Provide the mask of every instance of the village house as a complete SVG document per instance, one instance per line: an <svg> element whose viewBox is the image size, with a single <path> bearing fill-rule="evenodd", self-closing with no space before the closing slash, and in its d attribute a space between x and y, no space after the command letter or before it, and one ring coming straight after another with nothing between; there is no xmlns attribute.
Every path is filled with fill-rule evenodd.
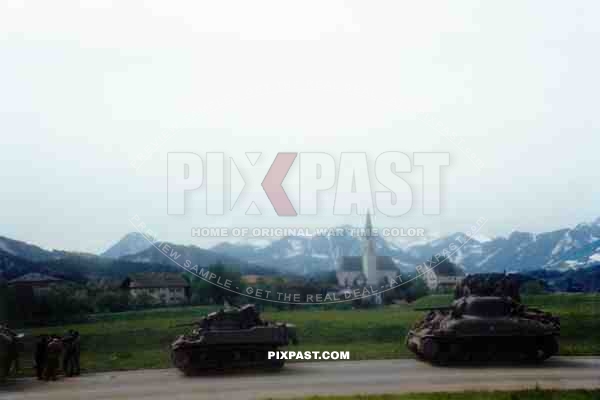
<svg viewBox="0 0 600 400"><path fill-rule="evenodd" d="M51 288L68 284L69 282L62 279L41 273L36 272L32 273L28 273L8 281L8 285L14 288L17 304L21 315L23 319L29 319L33 317L33 313L35 309L36 299L42 297L50 292Z"/></svg>
<svg viewBox="0 0 600 400"><path fill-rule="evenodd" d="M161 303L167 305L179 305L188 303L190 298L190 285L181 274L175 273L161 273L154 272L150 273L139 273L130 275L122 282L121 288L128 290L132 297L136 297L144 294L151 296L157 303Z"/></svg>
<svg viewBox="0 0 600 400"><path fill-rule="evenodd" d="M48 292L52 286L61 284L65 282L63 279L40 273L29 273L8 281L8 285L9 285L15 288L17 292L25 293L29 296L36 296Z"/></svg>
<svg viewBox="0 0 600 400"><path fill-rule="evenodd" d="M247 284L250 285L255 285L261 283L266 283L264 284L272 283L274 279L274 277L272 276L264 275L248 274L250 275L243 275L242 277L242 281Z"/></svg>
<svg viewBox="0 0 600 400"><path fill-rule="evenodd" d="M422 269L423 277L430 291L435 292L448 292L453 290L457 285L461 283L465 276L464 270L447 259L437 261L433 259L425 264L425 268Z"/></svg>

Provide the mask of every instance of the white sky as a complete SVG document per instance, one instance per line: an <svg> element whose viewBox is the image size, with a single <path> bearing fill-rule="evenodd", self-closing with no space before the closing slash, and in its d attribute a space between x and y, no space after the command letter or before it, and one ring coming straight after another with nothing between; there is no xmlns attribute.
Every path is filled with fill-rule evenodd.
<svg viewBox="0 0 600 400"><path fill-rule="evenodd" d="M484 230L487 235L504 235L515 229L535 231L557 229L600 216L599 168L600 141L598 107L599 79L600 1L409 2L263 1L218 2L132 1L86 1L87 7L68 1L37 2L5 1L0 5L0 234L46 247L97 252L132 229L128 219L137 214L165 240L206 246L220 240L201 240L189 237L191 226L316 226L360 223L361 217L333 217L331 208L321 209L318 217L278 218L270 207L259 217L248 217L241 208L220 217L205 216L202 189L190 194L186 216L166 215L166 152L190 151L202 154L218 150L243 161L245 151L263 151L258 167L266 169L279 151L313 151L331 153L337 161L341 152L367 151L371 165L381 151L400 151L410 155L422 151L450 151L452 164L444 171L442 213L439 217L423 216L420 208L420 169L402 176L413 185L415 209L401 218L377 217L377 226L415 226L442 233L467 230L480 216L489 219ZM171 138L138 170L130 165L140 151L167 133ZM427 121L435 121L484 163L481 169ZM297 161L285 184L296 206Z"/></svg>

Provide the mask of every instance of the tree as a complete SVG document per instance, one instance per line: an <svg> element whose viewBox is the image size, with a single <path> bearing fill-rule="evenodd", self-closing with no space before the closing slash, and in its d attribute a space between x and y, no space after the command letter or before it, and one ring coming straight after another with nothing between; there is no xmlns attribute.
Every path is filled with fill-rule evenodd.
<svg viewBox="0 0 600 400"><path fill-rule="evenodd" d="M35 299L34 314L37 318L48 320L67 320L82 316L93 311L93 307L83 286L76 284L63 284L52 286L46 291L38 294Z"/></svg>
<svg viewBox="0 0 600 400"><path fill-rule="evenodd" d="M129 307L130 297L128 293L124 291L120 290L113 290L111 291L106 291L98 295L95 300L95 310L98 312L117 312L126 311Z"/></svg>
<svg viewBox="0 0 600 400"><path fill-rule="evenodd" d="M538 280L531 280L527 282L526 282L521 286L520 290L521 294L527 295L531 295L542 294L546 292L544 285Z"/></svg>
<svg viewBox="0 0 600 400"><path fill-rule="evenodd" d="M219 304L223 304L226 299L229 302L236 303L239 295L232 290L230 291L216 283L218 279L223 285L228 279L231 283L231 287L239 286L241 282L241 274L238 268L226 266L221 263L217 263L208 267L210 273L215 274L218 278L213 279L209 282L204 279L198 277L194 277L191 282L191 300L192 304L206 304L210 303Z"/></svg>
<svg viewBox="0 0 600 400"><path fill-rule="evenodd" d="M17 306L16 294L14 288L9 287L5 282L0 284L0 321L15 321L19 319L18 304Z"/></svg>
<svg viewBox="0 0 600 400"><path fill-rule="evenodd" d="M419 278L412 280L409 284L409 286L406 291L406 302L412 302L416 300L429 294L429 290L424 280Z"/></svg>
<svg viewBox="0 0 600 400"><path fill-rule="evenodd" d="M132 297L129 303L130 307L135 309L139 309L148 308L156 305L156 299L146 292L143 292Z"/></svg>

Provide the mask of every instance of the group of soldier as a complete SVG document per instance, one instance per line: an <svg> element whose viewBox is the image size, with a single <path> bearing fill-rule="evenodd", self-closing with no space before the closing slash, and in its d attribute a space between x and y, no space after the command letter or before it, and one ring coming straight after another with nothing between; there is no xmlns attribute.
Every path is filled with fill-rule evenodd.
<svg viewBox="0 0 600 400"><path fill-rule="evenodd" d="M486 274L468 275L455 289L455 299L471 295L482 296L505 296L510 297L517 302L521 302L520 293L520 282L515 276L498 273L490 273Z"/></svg>
<svg viewBox="0 0 600 400"><path fill-rule="evenodd" d="M58 371L60 370L62 360L62 370L67 377L75 376L80 374L80 337L78 332L70 329L67 334L62 337L55 335L41 335L36 345L34 358L37 378L41 380L56 380Z"/></svg>

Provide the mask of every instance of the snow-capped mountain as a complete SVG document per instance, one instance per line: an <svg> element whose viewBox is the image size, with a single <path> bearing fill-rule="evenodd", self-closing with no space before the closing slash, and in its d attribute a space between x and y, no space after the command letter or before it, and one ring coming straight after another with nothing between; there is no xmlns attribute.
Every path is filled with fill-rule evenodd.
<svg viewBox="0 0 600 400"><path fill-rule="evenodd" d="M411 271L418 264L428 260L436 254L447 256L455 263L463 267L467 272L474 273L478 272L529 271L539 269L564 269L586 267L600 262L600 218L592 223L584 223L571 228L537 234L515 231L507 237L488 238L479 236L470 237L463 233L456 233L422 243L405 243L388 241L381 237L376 238L377 254L391 256L400 270ZM335 269L338 258L343 256L360 255L362 238L348 234L341 236L290 236L273 240L271 243L256 245L251 242L241 244L229 243L222 243L210 249L216 252L236 257L256 264L276 267L284 271L305 274Z"/></svg>
<svg viewBox="0 0 600 400"><path fill-rule="evenodd" d="M212 248L213 251L227 254L256 264L276 267L288 272L306 274L311 274L335 269L340 256L356 256L362 254L362 238L353 235L346 229L340 229L344 234L328 236L324 235L302 236L290 236L274 240L268 245L255 246L251 244L239 245L228 243L222 243ZM375 242L378 254L391 256L400 270L414 269L418 261L404 251L398 244L387 241L380 237L376 237Z"/></svg>
<svg viewBox="0 0 600 400"><path fill-rule="evenodd" d="M147 249L151 246L151 242L142 234L138 232L130 232L104 252L100 256L111 258L117 258L138 253Z"/></svg>
<svg viewBox="0 0 600 400"><path fill-rule="evenodd" d="M377 254L391 256L400 271L412 272L416 266L437 254L448 257L468 273L487 272L549 270L573 270L600 264L600 218L592 223L582 223L574 227L543 233L513 232L508 237L484 238L479 236L470 237L463 233L457 233L425 241L388 241L379 236L375 238ZM180 246L173 244L180 254L186 255L203 266L219 261L240 266L247 273L311 274L334 270L341 256L356 256L362 253L363 238L349 233L347 227L341 227L344 234L337 236L290 236L270 241L262 239L220 244L208 250L192 246ZM152 249L148 240L139 233L132 233L127 235L99 257L89 254L44 249L28 243L0 237L0 272L10 270L15 274L19 271L36 271L53 263L80 268L89 264L91 271L95 269L94 265L110 262L106 258L140 264L136 270L143 270L143 265L164 264L170 261Z"/></svg>

